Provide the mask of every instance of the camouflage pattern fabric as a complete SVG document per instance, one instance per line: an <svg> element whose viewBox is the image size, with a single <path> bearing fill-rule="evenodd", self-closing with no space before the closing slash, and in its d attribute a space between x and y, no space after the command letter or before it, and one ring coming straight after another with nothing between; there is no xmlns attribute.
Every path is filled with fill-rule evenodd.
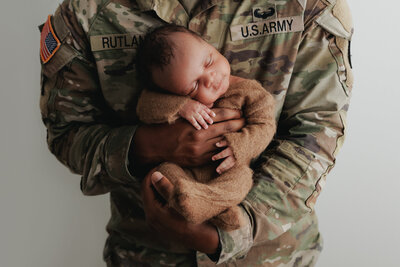
<svg viewBox="0 0 400 267"><path fill-rule="evenodd" d="M65 0L52 18L54 29L62 44L50 61L42 65L41 113L48 132L48 145L52 153L73 172L81 175L81 189L85 195L96 195L110 192L112 216L107 226L109 236L104 251L104 258L109 266L212 266L216 265L206 255L185 249L181 245L161 239L146 226L140 195L140 181L129 172L128 150L138 122L135 107L139 91L135 77L135 55L137 44L149 29L167 23L174 23L186 26L202 35L205 40L217 48L230 62L233 75L258 80L276 99L277 134L269 147L253 164L255 185L241 205L243 213L247 215L248 225L231 233L219 230L221 250L217 264L221 266L313 266L322 247L314 205L325 183L326 176L334 165L336 155L344 140L348 105L353 80L348 55L348 47L352 32L350 16L345 0L206 0L194 8L190 18L178 0L107 0Z"/></svg>

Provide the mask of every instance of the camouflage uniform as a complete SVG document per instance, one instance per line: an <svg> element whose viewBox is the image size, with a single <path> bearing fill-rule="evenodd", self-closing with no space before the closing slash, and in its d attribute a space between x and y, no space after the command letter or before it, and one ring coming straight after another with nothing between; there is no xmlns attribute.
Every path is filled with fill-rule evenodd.
<svg viewBox="0 0 400 267"><path fill-rule="evenodd" d="M275 138L269 147L253 165L255 185L241 205L248 222L245 227L231 232L219 231L221 251L218 261L223 266L313 266L321 248L321 240L314 211L314 204L325 183L326 176L334 165L336 155L343 142L348 105L352 84L352 75L349 63L348 48L352 33L350 16L345 0L205 0L193 10L191 19L177 0L69 0L65 0L52 18L55 31L61 43L60 48L48 62L42 64L41 112L48 131L48 145L53 154L75 173L82 175L81 188L85 195L95 195L110 192L112 216L107 227L109 235L104 252L105 260L112 266L211 266L215 264L204 254L187 250L178 244L162 239L146 226L139 190L141 182L129 172L128 151L138 123L135 113L135 107L139 90L135 76L135 49L142 36L152 27L171 22L186 26L200 34L229 60L234 75L257 80L276 98L278 129Z"/></svg>

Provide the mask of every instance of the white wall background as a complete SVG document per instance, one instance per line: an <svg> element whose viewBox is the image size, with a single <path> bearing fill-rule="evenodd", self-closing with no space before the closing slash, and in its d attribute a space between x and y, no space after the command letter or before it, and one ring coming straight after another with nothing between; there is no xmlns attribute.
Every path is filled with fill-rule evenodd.
<svg viewBox="0 0 400 267"><path fill-rule="evenodd" d="M36 26L44 21L47 15L55 10L59 1L45 0L27 1L29 0L3 2L0 11L0 82L1 86L0 97L0 267L11 267L90 267L105 266L102 260L102 249L106 237L105 228L109 215L108 196L85 197L81 194L79 186L80 178L72 174L48 152L45 142L45 130L40 118L39 105L39 32ZM399 199L400 178L397 173L400 166L400 119L398 107L400 102L400 88L398 84L400 59L399 2L392 0L383 3L375 1L348 0L352 10L356 29L352 45L354 71L356 79L348 119L348 137L337 161L337 165L328 178L328 182L317 204L321 230L324 236L325 248L317 266L323 267L350 266L373 267L377 266L392 267L399 266L398 257L400 238L400 216Z"/></svg>

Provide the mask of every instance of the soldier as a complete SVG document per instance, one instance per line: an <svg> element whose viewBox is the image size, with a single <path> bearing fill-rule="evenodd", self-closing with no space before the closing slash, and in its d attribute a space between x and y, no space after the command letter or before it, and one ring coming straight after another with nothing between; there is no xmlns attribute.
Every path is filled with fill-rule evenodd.
<svg viewBox="0 0 400 267"><path fill-rule="evenodd" d="M81 190L86 195L110 193L112 216L106 228L109 234L104 251L104 258L109 266L213 266L217 263L226 266L314 266L322 246L314 206L328 173L334 165L336 155L343 142L347 109L352 86L352 76L349 57L349 44L352 33L351 17L345 0L232 1L224 0L207 1L81 0L66 0L41 28L41 50L42 74L41 109L43 120L47 128L49 149L59 160L74 172L81 175ZM141 172L160 162L168 160L183 166L198 166L210 161L215 149L214 145L224 132L240 130L244 123L239 114L228 110L216 110L215 123L206 130L198 131L182 120L173 125L138 125L135 108L139 90L135 76L136 48L142 37L152 27L172 23L185 26L198 33L225 56L230 63L232 75L258 80L276 99L277 133L272 143L254 163L254 186L240 206L247 224L238 230L225 232L206 223L199 225L189 224L157 201L150 186L152 182L163 197L167 197L172 187L167 178L150 172L142 182L137 178Z"/></svg>

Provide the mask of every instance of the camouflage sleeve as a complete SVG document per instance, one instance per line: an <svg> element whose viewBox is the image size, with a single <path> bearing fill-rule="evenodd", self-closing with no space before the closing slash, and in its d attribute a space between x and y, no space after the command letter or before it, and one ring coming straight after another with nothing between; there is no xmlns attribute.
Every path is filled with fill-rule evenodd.
<svg viewBox="0 0 400 267"><path fill-rule="evenodd" d="M286 232L303 218L313 212L315 202L325 183L326 175L334 166L336 154L342 145L345 136L346 116L352 84L352 75L348 55L348 47L352 32L352 28L347 7L343 5L344 1L336 1L340 6L328 8L316 21L316 26L305 32L298 54L278 125L276 137L270 146L261 156L254 174L255 185L241 205L248 215L251 227L244 227L233 232L225 232L219 231L222 248L218 263L244 256L249 249L272 240Z"/></svg>
<svg viewBox="0 0 400 267"><path fill-rule="evenodd" d="M43 121L47 128L47 140L50 151L65 165L74 173L82 175L81 182L82 193L89 195L103 194L110 191L115 186L128 184L135 181L128 169L128 152L131 140L135 132L136 125L119 125L115 114L106 104L102 95L98 81L97 72L94 63L89 60L87 55L80 44L85 43L75 37L79 34L72 34L62 18L59 9L53 17L54 28L61 41L61 45L58 51L46 64L42 64L42 91L40 104Z"/></svg>

